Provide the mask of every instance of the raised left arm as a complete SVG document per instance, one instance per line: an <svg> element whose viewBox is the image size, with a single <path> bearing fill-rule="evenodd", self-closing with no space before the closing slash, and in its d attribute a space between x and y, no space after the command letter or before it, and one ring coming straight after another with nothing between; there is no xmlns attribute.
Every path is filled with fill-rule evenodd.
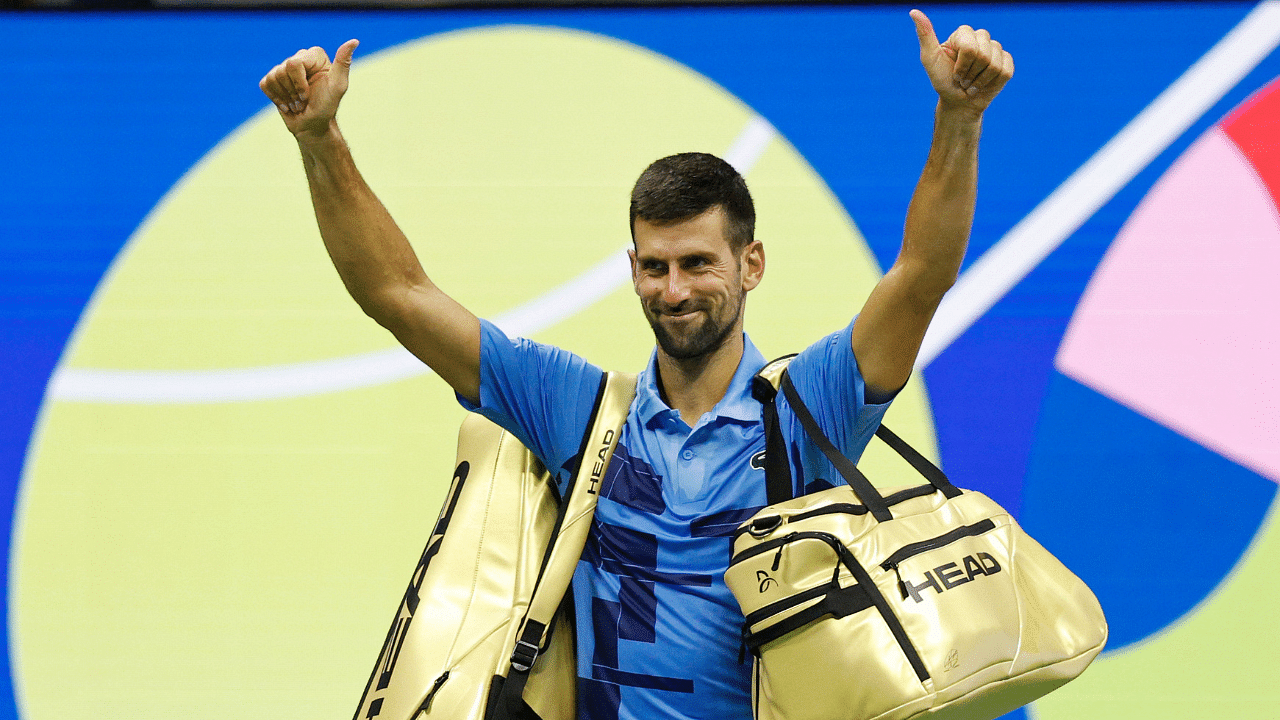
<svg viewBox="0 0 1280 720"><path fill-rule="evenodd" d="M972 223L976 194L978 144L984 111L1013 74L1013 58L985 31L962 26L940 45L929 20L920 10L911 11L919 39L921 61L939 98L930 153L907 212L902 248L894 264L875 287L854 324L852 336L853 351L866 385L869 401L886 400L907 382L928 326L942 298L957 278Z"/></svg>

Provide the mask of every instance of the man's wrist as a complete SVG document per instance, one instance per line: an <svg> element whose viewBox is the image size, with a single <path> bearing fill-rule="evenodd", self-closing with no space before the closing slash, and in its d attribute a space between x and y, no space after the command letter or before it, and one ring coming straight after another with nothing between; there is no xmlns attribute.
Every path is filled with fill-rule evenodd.
<svg viewBox="0 0 1280 720"><path fill-rule="evenodd" d="M343 144L343 139L335 120L331 119L322 129L300 129L294 135L301 151L305 154L316 152L321 152Z"/></svg>
<svg viewBox="0 0 1280 720"><path fill-rule="evenodd" d="M969 105L954 103L948 103L940 98L935 111L936 122L952 124L959 126L971 126L975 128L980 128L985 110L975 108Z"/></svg>

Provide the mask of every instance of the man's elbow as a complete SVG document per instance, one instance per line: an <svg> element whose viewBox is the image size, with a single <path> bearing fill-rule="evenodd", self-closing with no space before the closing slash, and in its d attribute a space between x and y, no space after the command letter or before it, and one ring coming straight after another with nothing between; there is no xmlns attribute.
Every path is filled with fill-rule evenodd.
<svg viewBox="0 0 1280 720"><path fill-rule="evenodd" d="M389 289L378 292L352 293L352 297L363 312L381 326L397 335L409 324L412 315L411 304L406 291Z"/></svg>
<svg viewBox="0 0 1280 720"><path fill-rule="evenodd" d="M930 314L939 305L944 295L956 284L958 277L958 268L944 267L928 263L906 263L900 262L895 264L889 273L895 276L895 284L904 290L900 297L911 303L919 310L925 310Z"/></svg>

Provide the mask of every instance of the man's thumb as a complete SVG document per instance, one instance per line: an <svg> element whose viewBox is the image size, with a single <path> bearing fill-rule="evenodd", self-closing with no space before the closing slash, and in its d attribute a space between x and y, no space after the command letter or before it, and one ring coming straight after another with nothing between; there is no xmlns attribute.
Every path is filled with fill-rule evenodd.
<svg viewBox="0 0 1280 720"><path fill-rule="evenodd" d="M910 10L910 16L914 22L922 54L933 55L938 51L940 45L931 22L923 12L917 9Z"/></svg>
<svg viewBox="0 0 1280 720"><path fill-rule="evenodd" d="M348 73L352 62L352 58L355 50L359 44L358 39L351 39L341 45L335 53L334 60L334 64L339 71L344 75Z"/></svg>

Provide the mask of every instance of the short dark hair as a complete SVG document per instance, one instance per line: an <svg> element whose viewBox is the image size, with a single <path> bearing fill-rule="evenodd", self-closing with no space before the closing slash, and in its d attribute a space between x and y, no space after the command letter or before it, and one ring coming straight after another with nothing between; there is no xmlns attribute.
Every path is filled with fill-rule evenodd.
<svg viewBox="0 0 1280 720"><path fill-rule="evenodd" d="M705 153L681 153L656 160L640 175L632 191L630 203L630 221L633 244L636 219L659 225L671 224L694 218L717 206L725 211L727 239L734 252L739 251L754 239L755 211L745 180L729 163L713 155Z"/></svg>

